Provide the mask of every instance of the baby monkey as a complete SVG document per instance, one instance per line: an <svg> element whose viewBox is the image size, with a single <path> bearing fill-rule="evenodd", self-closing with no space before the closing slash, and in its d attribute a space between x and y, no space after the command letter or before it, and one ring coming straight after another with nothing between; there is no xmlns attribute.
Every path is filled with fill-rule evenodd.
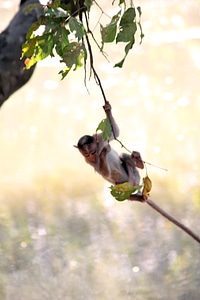
<svg viewBox="0 0 200 300"><path fill-rule="evenodd" d="M125 153L119 154L113 149L112 149L109 143L110 141L119 136L119 129L113 117L110 103L106 102L104 106L103 106L106 116L109 120L111 124L113 133L110 138L105 142L101 134L94 134L93 136L85 135L79 139L77 146L76 146L84 157L87 163L94 167L95 171L96 171L106 180L110 182L115 185L126 182L130 182L134 186L139 184L140 180L140 176L138 171L136 167L143 169L144 165L139 152L133 151L131 155Z"/></svg>

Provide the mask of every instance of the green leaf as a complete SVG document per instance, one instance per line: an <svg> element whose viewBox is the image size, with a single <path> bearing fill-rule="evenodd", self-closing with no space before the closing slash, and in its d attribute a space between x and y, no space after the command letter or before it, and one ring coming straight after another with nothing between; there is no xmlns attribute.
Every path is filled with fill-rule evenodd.
<svg viewBox="0 0 200 300"><path fill-rule="evenodd" d="M122 68L122 67L127 55L128 55L129 50L132 48L135 41L135 40L133 36L133 40L128 43L125 48L125 55L123 59L121 61L114 65L114 67L118 67Z"/></svg>
<svg viewBox="0 0 200 300"><path fill-rule="evenodd" d="M63 51L65 47L69 44L69 40L68 36L70 33L71 32L64 27L58 27L56 32L54 36L55 49L58 55L62 56L63 55Z"/></svg>
<svg viewBox="0 0 200 300"><path fill-rule="evenodd" d="M112 17L111 22L104 27L105 26L100 25L101 32L102 48L103 48L104 43L109 43L114 41L116 34L117 30L117 26L120 16L121 9L117 14Z"/></svg>
<svg viewBox="0 0 200 300"><path fill-rule="evenodd" d="M61 80L62 80L66 77L70 70L71 69L67 67L65 70L61 70L58 74L61 74L62 76Z"/></svg>
<svg viewBox="0 0 200 300"><path fill-rule="evenodd" d="M87 9L87 13L91 12L90 11L90 9L93 3L93 0L85 0L84 3L85 4Z"/></svg>
<svg viewBox="0 0 200 300"><path fill-rule="evenodd" d="M82 60L85 56L85 49L82 44L80 44L76 42L71 42L73 43L69 43L63 50L63 58L62 62L65 62L66 66L71 69L72 67L73 65L75 71L78 67L82 66Z"/></svg>
<svg viewBox="0 0 200 300"><path fill-rule="evenodd" d="M121 42L128 42L133 39L135 34L137 30L137 27L135 22L133 23L127 24L120 28L120 30L118 34L117 35L116 39L116 43Z"/></svg>
<svg viewBox="0 0 200 300"><path fill-rule="evenodd" d="M53 55L52 52L54 46L54 42L51 34L44 34L44 35L36 37L30 40L29 41L28 46L29 48L26 47L26 45L25 43L22 47L24 52L23 55L24 56L30 57L30 59L25 61L26 69L29 69L36 63L40 60L42 60L46 58L47 56L52 55Z"/></svg>
<svg viewBox="0 0 200 300"><path fill-rule="evenodd" d="M102 136L104 141L108 140L111 137L112 133L112 128L110 122L108 118L104 119L103 119L98 126L96 130L97 133L98 130L102 131Z"/></svg>
<svg viewBox="0 0 200 300"><path fill-rule="evenodd" d="M124 25L129 24L133 22L136 16L135 8L131 7L127 9L122 16L120 23L121 24L119 25L123 27Z"/></svg>
<svg viewBox="0 0 200 300"><path fill-rule="evenodd" d="M49 8L45 10L44 9L43 15L47 17L54 18L62 18L66 19L68 16L69 18L69 16L68 12L60 7L54 7L56 8L51 7L53 8Z"/></svg>
<svg viewBox="0 0 200 300"><path fill-rule="evenodd" d="M83 57L86 61L87 55L87 53L84 45L76 42L69 43L64 49L61 62L63 62L66 64L66 68L65 69L60 71L60 72L58 73L62 75L62 79L64 79L74 65L74 69L72 70L75 70L82 66L83 62L82 64Z"/></svg>
<svg viewBox="0 0 200 300"><path fill-rule="evenodd" d="M114 67L117 67L122 68L123 64L125 60L126 56L122 59L122 60L114 65Z"/></svg>
<svg viewBox="0 0 200 300"><path fill-rule="evenodd" d="M126 42L127 44L125 47L124 52L125 50L125 54L122 60L116 64L115 65L114 67L120 67L120 69L123 65L127 55L128 55L128 53L133 46L135 42L135 34L137 30L137 27L135 19L136 15L136 12L134 8L128 8L124 13L121 19L120 24L120 30L117 35L116 39L116 43L121 42Z"/></svg>
<svg viewBox="0 0 200 300"><path fill-rule="evenodd" d="M38 60L42 60L48 56L48 55L52 55L52 51L54 46L54 42L52 36L52 34L45 34L40 37L39 36L37 43L38 41L38 50L39 48L38 55Z"/></svg>
<svg viewBox="0 0 200 300"><path fill-rule="evenodd" d="M117 35L116 39L116 43L121 42L128 42L133 39L134 36L137 30L136 22L134 21L136 16L135 9L133 8L128 8L124 13L122 17L119 25L120 27L119 32Z"/></svg>
<svg viewBox="0 0 200 300"><path fill-rule="evenodd" d="M31 57L33 54L35 49L36 41L37 40L35 36L34 38L29 39L28 41L23 44L22 45L22 57Z"/></svg>
<svg viewBox="0 0 200 300"><path fill-rule="evenodd" d="M107 43L113 42L115 38L117 29L117 24L109 24L105 27L104 28L101 24L100 26L101 34L102 44Z"/></svg>
<svg viewBox="0 0 200 300"><path fill-rule="evenodd" d="M76 19L77 18L71 17L69 20L69 27L71 32L75 32L75 35L78 39L79 42L82 38L84 34L84 29L83 24Z"/></svg>
<svg viewBox="0 0 200 300"><path fill-rule="evenodd" d="M135 186L132 186L130 182L127 182L113 186L110 187L111 191L111 195L117 200L119 201L123 201L129 198L131 194L135 193L135 192L140 190L143 187L139 185Z"/></svg>
<svg viewBox="0 0 200 300"><path fill-rule="evenodd" d="M31 37L34 31L35 31L40 27L40 23L38 22L34 22L29 29L26 35L26 39L29 40Z"/></svg>

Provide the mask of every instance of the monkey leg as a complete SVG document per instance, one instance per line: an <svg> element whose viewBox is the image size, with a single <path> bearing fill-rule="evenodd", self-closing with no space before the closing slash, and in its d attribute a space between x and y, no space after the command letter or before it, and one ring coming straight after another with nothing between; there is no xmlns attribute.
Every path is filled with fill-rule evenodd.
<svg viewBox="0 0 200 300"><path fill-rule="evenodd" d="M128 175L129 180L128 180L133 186L138 185L139 185L140 181L140 176L138 171L136 167L136 164L134 160L131 155L125 154L127 153L122 153L120 156L120 157L122 161L123 166Z"/></svg>

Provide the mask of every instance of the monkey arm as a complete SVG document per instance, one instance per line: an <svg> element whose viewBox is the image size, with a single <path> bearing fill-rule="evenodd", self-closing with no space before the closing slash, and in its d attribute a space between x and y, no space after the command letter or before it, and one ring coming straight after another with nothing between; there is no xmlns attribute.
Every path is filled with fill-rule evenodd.
<svg viewBox="0 0 200 300"><path fill-rule="evenodd" d="M111 148L109 144L108 144L105 146L104 147L99 155L99 169L102 176L107 178L110 177L111 172L110 167L108 161L107 163L106 155L110 152Z"/></svg>
<svg viewBox="0 0 200 300"><path fill-rule="evenodd" d="M104 106L103 106L106 116L109 120L112 128L112 134L110 138L109 137L109 141L110 141L117 138L119 135L119 128L112 114L112 108L109 102L107 101L106 101Z"/></svg>

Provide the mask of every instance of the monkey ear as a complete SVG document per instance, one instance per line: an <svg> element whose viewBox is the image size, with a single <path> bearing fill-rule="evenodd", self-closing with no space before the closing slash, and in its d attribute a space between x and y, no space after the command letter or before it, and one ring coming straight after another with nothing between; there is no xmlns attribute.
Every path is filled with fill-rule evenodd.
<svg viewBox="0 0 200 300"><path fill-rule="evenodd" d="M98 134L94 134L93 136L95 141L98 142L99 141Z"/></svg>

